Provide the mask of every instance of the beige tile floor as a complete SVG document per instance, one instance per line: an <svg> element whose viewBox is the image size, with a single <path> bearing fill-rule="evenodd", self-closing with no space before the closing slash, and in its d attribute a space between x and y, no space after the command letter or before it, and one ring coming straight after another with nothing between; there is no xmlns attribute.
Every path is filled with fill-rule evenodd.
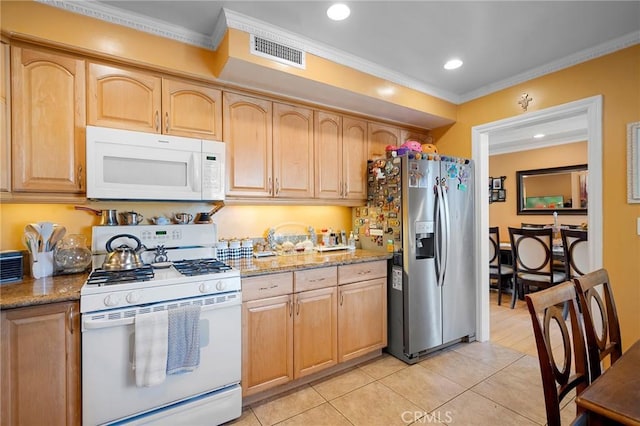
<svg viewBox="0 0 640 426"><path fill-rule="evenodd" d="M519 302L514 310L509 309L509 300L497 307L497 296L491 293L491 342L460 344L432 355L414 365L410 366L387 354L337 375L308 384L275 398L246 407L241 418L234 421L232 425L302 425L306 426L361 425L373 426L441 424L454 425L544 425L546 420L542 387L530 316L524 302ZM563 424L570 424L575 412L574 398L565 398L563 411Z"/></svg>

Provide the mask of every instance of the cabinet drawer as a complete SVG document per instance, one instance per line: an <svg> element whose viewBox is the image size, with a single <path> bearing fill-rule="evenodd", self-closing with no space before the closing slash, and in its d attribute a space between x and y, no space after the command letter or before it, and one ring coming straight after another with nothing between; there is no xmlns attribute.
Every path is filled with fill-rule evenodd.
<svg viewBox="0 0 640 426"><path fill-rule="evenodd" d="M387 274L387 261L381 260L382 261L377 261L344 265L338 266L338 281L339 285L378 278L384 278Z"/></svg>
<svg viewBox="0 0 640 426"><path fill-rule="evenodd" d="M311 290L329 287L337 285L337 267L329 267L294 271L294 292Z"/></svg>
<svg viewBox="0 0 640 426"><path fill-rule="evenodd" d="M282 273L266 275L254 277L242 278L242 295L243 301L247 301L271 297L289 294L293 292L293 275L291 272Z"/></svg>

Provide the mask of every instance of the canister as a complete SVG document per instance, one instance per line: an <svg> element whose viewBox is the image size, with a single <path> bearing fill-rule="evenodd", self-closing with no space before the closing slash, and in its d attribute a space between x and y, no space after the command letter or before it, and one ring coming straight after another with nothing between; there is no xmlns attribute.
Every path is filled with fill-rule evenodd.
<svg viewBox="0 0 640 426"><path fill-rule="evenodd" d="M246 258L251 258L253 254L253 240L249 238L246 238L241 241L241 257Z"/></svg>
<svg viewBox="0 0 640 426"><path fill-rule="evenodd" d="M228 260L229 258L229 253L228 242L224 240L222 240L217 243L216 247L217 251L217 259L224 262Z"/></svg>
<svg viewBox="0 0 640 426"><path fill-rule="evenodd" d="M229 260L239 260L241 257L241 244L240 240L234 239L230 241L229 242Z"/></svg>

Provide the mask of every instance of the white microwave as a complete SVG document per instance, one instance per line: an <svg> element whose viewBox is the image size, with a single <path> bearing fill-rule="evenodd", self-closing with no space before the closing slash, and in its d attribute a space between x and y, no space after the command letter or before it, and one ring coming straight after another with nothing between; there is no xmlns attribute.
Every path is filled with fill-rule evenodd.
<svg viewBox="0 0 640 426"><path fill-rule="evenodd" d="M101 127L86 126L87 199L133 200L212 200L224 200L225 190L225 144L221 142Z"/></svg>

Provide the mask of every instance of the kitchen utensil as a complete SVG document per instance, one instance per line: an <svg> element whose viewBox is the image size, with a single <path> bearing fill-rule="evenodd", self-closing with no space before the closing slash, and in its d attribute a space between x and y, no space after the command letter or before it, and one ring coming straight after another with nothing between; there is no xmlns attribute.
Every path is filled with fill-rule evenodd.
<svg viewBox="0 0 640 426"><path fill-rule="evenodd" d="M224 202L221 201L216 203L211 211L198 213L196 217L195 223L211 223L214 221L213 220L212 216L218 211L224 207Z"/></svg>
<svg viewBox="0 0 640 426"><path fill-rule="evenodd" d="M144 218L142 214L136 212L130 211L128 212L124 212L120 213L121 218L122 217L124 226L125 225L137 225L141 223Z"/></svg>
<svg viewBox="0 0 640 426"><path fill-rule="evenodd" d="M143 262L139 254L147 249L136 236L129 234L118 234L109 239L106 244L107 255L102 266L104 270L128 270L138 268L143 266ZM133 240L137 243L137 247L133 248L125 244L123 244L114 249L111 247L111 243L118 238L129 238Z"/></svg>
<svg viewBox="0 0 640 426"><path fill-rule="evenodd" d="M99 225L104 225L109 226L118 225L117 212L115 209L110 209L98 210L83 206L75 206L74 208L77 210L83 210L92 212L101 218Z"/></svg>
<svg viewBox="0 0 640 426"><path fill-rule="evenodd" d="M66 233L66 228L63 226L58 225L54 225L54 229L49 243L50 250L54 250L56 247L59 241L63 238Z"/></svg>
<svg viewBox="0 0 640 426"><path fill-rule="evenodd" d="M175 222L179 224L187 224L193 219L193 215L188 213L175 213L174 218Z"/></svg>
<svg viewBox="0 0 640 426"><path fill-rule="evenodd" d="M49 222L39 222L40 227L41 231L40 235L42 243L42 251L46 252L51 251L50 246L50 238L53 232L54 226L53 228L53 223Z"/></svg>
<svg viewBox="0 0 640 426"><path fill-rule="evenodd" d="M166 225L170 223L170 219L163 216L157 216L150 219L151 222L156 225Z"/></svg>

